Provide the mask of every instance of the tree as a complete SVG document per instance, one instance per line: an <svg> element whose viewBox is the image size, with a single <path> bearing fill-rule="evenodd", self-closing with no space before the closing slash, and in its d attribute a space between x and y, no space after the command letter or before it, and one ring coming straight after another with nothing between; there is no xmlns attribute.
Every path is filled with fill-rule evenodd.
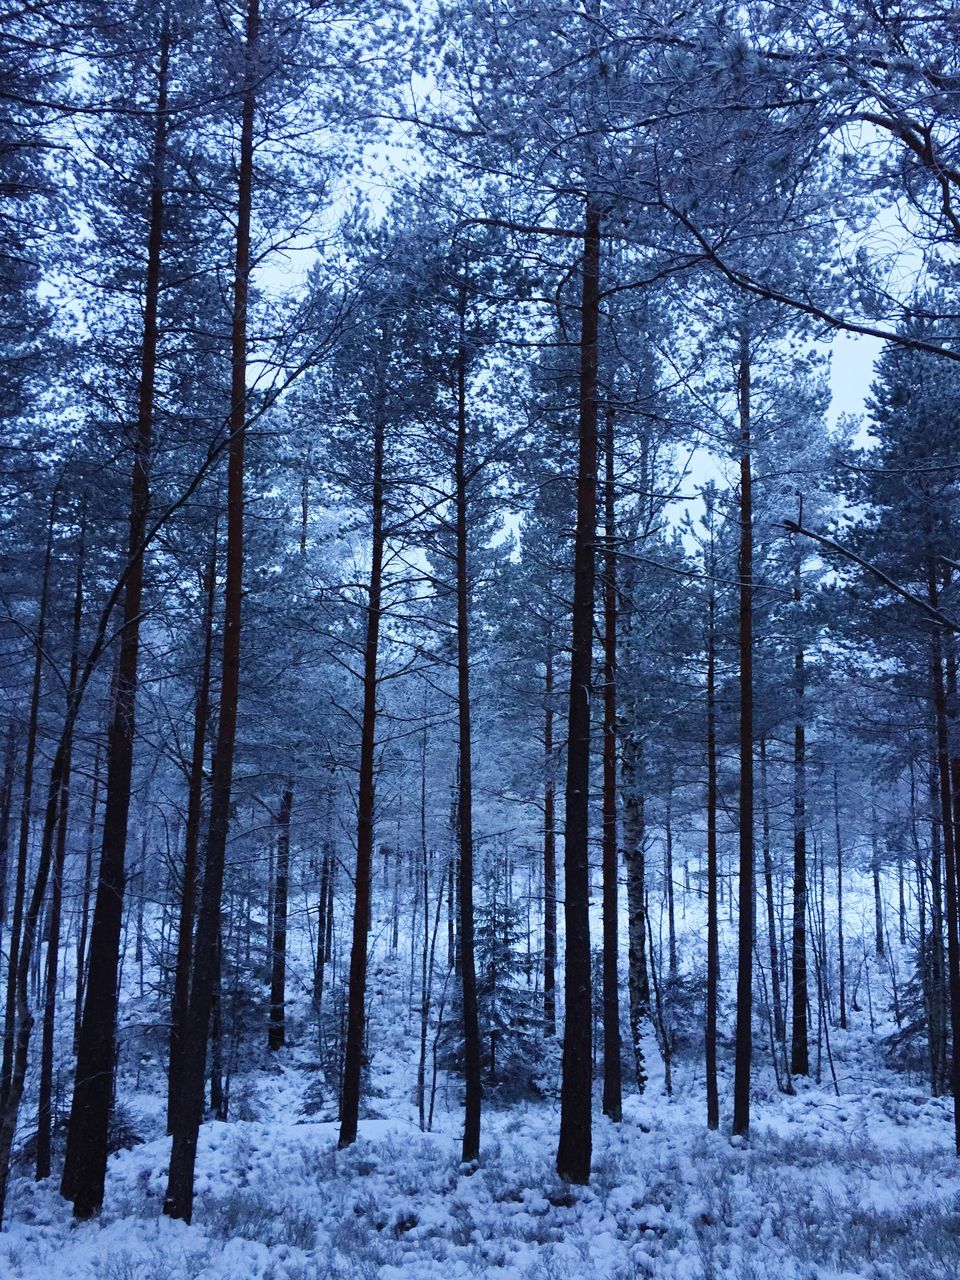
<svg viewBox="0 0 960 1280"><path fill-rule="evenodd" d="M99 1209L103 1196L115 1050L114 1043L125 859L134 742L141 606L143 591L143 546L149 511L149 472L152 449L159 336L159 306L163 247L170 64L172 34L170 13L165 6L143 16L155 27L156 50L155 95L150 111L153 124L149 176L149 202L144 284L144 304L136 435L133 447L128 554L130 568L124 589L123 624L117 668L115 700L108 745L104 827L83 1014L77 1051L77 1067L67 1157L60 1189L79 1217L89 1217Z"/></svg>
<svg viewBox="0 0 960 1280"><path fill-rule="evenodd" d="M243 585L244 452L247 411L247 333L254 168L253 164L260 30L260 0L248 0L242 42L242 77L231 332L231 367L226 538L226 562L219 712L203 882L197 924L189 1005L186 1019L183 1075L184 1099L174 1132L164 1210L167 1216L192 1220L197 1135L202 1117L206 1044L218 964L220 908L230 808L240 671L241 604Z"/></svg>
<svg viewBox="0 0 960 1280"><path fill-rule="evenodd" d="M864 561L876 562L882 573L937 611L944 597L949 601L950 565L955 540L956 486L951 424L958 397L957 374L951 365L925 352L891 345L880 356L869 408L880 444L856 471L856 495L869 506L855 533L855 548ZM960 939L958 935L955 824L944 641L940 626L925 623L926 643L916 629L921 618L906 605L907 636L897 644L906 664L926 666L929 676L926 682L933 720L934 757L944 863L943 901L946 909L947 967L952 1042L956 1045L960 1031ZM885 623L899 631L906 611L901 598L884 596L875 599L886 599ZM960 1055L953 1051L951 1073L958 1144L960 1140ZM921 320L909 326L909 332L922 335L929 345L942 340L940 327Z"/></svg>

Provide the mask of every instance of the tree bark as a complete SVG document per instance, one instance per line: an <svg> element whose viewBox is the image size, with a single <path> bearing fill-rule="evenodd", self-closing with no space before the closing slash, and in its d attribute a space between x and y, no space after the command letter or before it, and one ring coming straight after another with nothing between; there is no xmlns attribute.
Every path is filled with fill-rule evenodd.
<svg viewBox="0 0 960 1280"><path fill-rule="evenodd" d="M673 776L671 767L668 774L664 834L665 839L664 850L664 882L667 905L668 927L668 977L675 980L678 974L678 962L675 914L675 898L674 885L672 808L673 804Z"/></svg>
<svg viewBox="0 0 960 1280"><path fill-rule="evenodd" d="M285 1010L287 931L290 827L293 798L292 788L289 784L283 793L277 818L278 828L273 932L271 958L271 1001L268 1034L268 1050L275 1051L284 1046L286 1033Z"/></svg>
<svg viewBox="0 0 960 1280"><path fill-rule="evenodd" d="M781 957L778 943L772 854L771 847L769 797L767 783L767 768L766 739L761 737L759 746L761 781L762 835L762 854L771 973L771 985L774 1021L774 1038L786 1072L788 1067L786 1044L786 1034L781 977Z"/></svg>
<svg viewBox="0 0 960 1280"><path fill-rule="evenodd" d="M174 1132L164 1210L168 1216L189 1222L192 1218L197 1141L203 1112L207 1040L218 965L220 911L230 810L240 671L241 621L244 551L244 469L246 414L247 339L254 140L260 12L258 0L248 0L244 47L244 85L241 107L231 342L231 402L229 422L226 558L222 668L218 731L213 766L207 846L193 960L190 998L185 1027L183 1106Z"/></svg>
<svg viewBox="0 0 960 1280"><path fill-rule="evenodd" d="M16 1014L11 1076L8 1093L0 1112L0 1224L2 1222L10 1168L11 1154L28 1065L28 1052L33 1023L29 997L29 981L32 957L54 854L55 834L58 828L63 791L68 748L72 738L80 698L74 698L68 705L67 716L52 763L37 870L31 894L24 917L23 933L17 959L16 984Z"/></svg>
<svg viewBox="0 0 960 1280"><path fill-rule="evenodd" d="M621 1045L618 969L618 932L619 914L618 889L617 766L617 598L614 447L614 413L608 408L605 418L604 538L603 763L602 829L603 931L603 1113L617 1123L622 1119Z"/></svg>
<svg viewBox="0 0 960 1280"><path fill-rule="evenodd" d="M947 934L947 960L951 1039L950 1050L950 1080L954 1106L954 1133L956 1154L960 1157L960 936L958 932L958 910L956 886L956 845L953 824L948 728L941 642L938 634L934 633L933 642L932 676L934 710L936 725L937 765L942 818L941 835L943 847ZM939 607L935 570L931 559L928 581L928 600L933 607Z"/></svg>
<svg viewBox="0 0 960 1280"><path fill-rule="evenodd" d="M224 1088L223 1057L223 941L222 925L218 932L216 947L216 966L213 984L209 1037L210 1041L210 1110L216 1119L226 1121L228 1109L228 1097Z"/></svg>
<svg viewBox="0 0 960 1280"><path fill-rule="evenodd" d="M936 738L936 724L934 724L934 739L930 775L931 825L930 871L931 877L931 928L933 944L933 953L931 958L933 986L933 1003L937 1011L936 1030L931 1032L934 1038L934 1076L939 1084L938 1092L942 1093L947 1088L948 1072L948 1053L947 1044L950 1000L947 981L948 962L944 955L943 887L942 846L943 841L942 826L943 809L939 781L939 754Z"/></svg>
<svg viewBox="0 0 960 1280"><path fill-rule="evenodd" d="M189 1002L190 971L193 947L194 918L199 868L199 852L207 733L209 725L217 540L215 527L211 541L210 556L202 582L204 598L203 649L195 702L194 721L186 816L179 925L170 1028L167 1111L167 1132L173 1134L176 1122L176 1113L184 1092L183 1069L185 1023Z"/></svg>
<svg viewBox="0 0 960 1280"><path fill-rule="evenodd" d="M845 944L843 918L843 860L840 821L839 796L837 771L836 766L833 771L833 786L835 843L837 868L838 956L839 1025L842 1030L847 1028L846 975L845 970Z"/></svg>
<svg viewBox="0 0 960 1280"><path fill-rule="evenodd" d="M646 842L644 760L644 745L638 727L634 725L623 736L622 749L623 840L628 912L628 990L631 1038L637 1088L640 1093L644 1092L647 1080L642 1041L643 1028L650 1015L650 991L646 952L645 897L645 864Z"/></svg>
<svg viewBox="0 0 960 1280"><path fill-rule="evenodd" d="M314 972L313 995L318 1014L322 1007L326 963L328 958L327 951L327 922L328 892L332 858L332 850L325 847L322 858L320 884L317 908L317 947Z"/></svg>
<svg viewBox="0 0 960 1280"><path fill-rule="evenodd" d="M793 816L794 836L792 964L792 1004L791 1075L809 1075L807 954L806 950L807 880L806 817L806 752L804 715L805 677L803 648L798 643L794 660L794 695L795 699ZM801 597L799 552L795 567L794 603L799 604Z"/></svg>
<svg viewBox="0 0 960 1280"><path fill-rule="evenodd" d="M554 659L552 633L548 630L545 660L545 689L544 753L545 769L544 794L544 1000L545 1030L547 1035L556 1036L556 1015L557 908L556 889L556 793L554 747Z"/></svg>
<svg viewBox="0 0 960 1280"><path fill-rule="evenodd" d="M880 856L876 812L874 808L871 819L871 868L874 902L874 940L875 954L881 958L885 955L884 932L880 874Z"/></svg>
<svg viewBox="0 0 960 1280"><path fill-rule="evenodd" d="M64 869L65 865L72 763L73 737L71 732L66 743L62 788L52 875L49 936L46 955L41 1057L38 1096L38 1124L36 1150L36 1180L43 1180L51 1173L52 1110L54 1060L54 1040L60 943ZM75 589L67 695L68 705L75 699L79 673L81 630L83 611L83 577L85 565L85 512L81 519L77 557Z"/></svg>
<svg viewBox="0 0 960 1280"><path fill-rule="evenodd" d="M468 507L466 453L467 437L466 384L467 353L465 332L466 290L462 284L458 297L457 422L455 457L456 534L457 689L458 705L459 791L458 809L460 865L459 890L459 916L464 1052L465 1110L462 1161L467 1163L479 1160L482 1092L481 1075L481 1054L474 947L474 875L471 719L469 675L469 610Z"/></svg>
<svg viewBox="0 0 960 1280"><path fill-rule="evenodd" d="M737 996L733 1134L744 1136L750 1131L750 1079L752 1048L752 967L754 924L754 829L753 724L753 538L751 435L751 379L748 331L741 331L738 390L741 441L740 462L739 634L740 696L739 754L740 758L739 829L739 906Z"/></svg>
<svg viewBox="0 0 960 1280"><path fill-rule="evenodd" d="M96 818L99 796L101 751L99 740L95 749L92 788L87 823L85 846L83 882L81 892L80 916L76 952L76 984L74 1004L74 1025L73 1046L75 1054L78 1045L82 1016L90 900L92 887L93 857L96 829Z"/></svg>
<svg viewBox="0 0 960 1280"><path fill-rule="evenodd" d="M151 181L139 395L131 489L128 547L130 569L126 580L114 707L108 734L107 776L102 846L91 936L84 1006L78 1043L76 1070L61 1193L74 1204L74 1216L85 1219L99 1211L103 1199L116 1055L117 994L125 878L125 858L132 775L143 580L143 544L149 509L149 471L152 442L159 335L158 323L165 194L165 160L170 43L169 14L165 12L160 35L156 106L151 164Z"/></svg>
<svg viewBox="0 0 960 1280"><path fill-rule="evenodd" d="M356 1140L358 1127L365 1025L368 929L371 906L371 883L375 809L375 758L378 682L378 662L382 601L382 581L385 544L384 469L386 372L384 366L389 349L389 335L384 331L374 419L374 445L371 526L371 547L363 679L363 698L358 797L358 815L354 910L348 996L347 1031L340 1112L339 1147L346 1147Z"/></svg>
<svg viewBox="0 0 960 1280"><path fill-rule="evenodd" d="M708 602L706 700L707 794L706 832L707 854L707 975L705 1033L706 1098L708 1128L719 1128L719 1106L717 1072L717 1016L719 977L718 912L718 862L717 825L718 803L716 722L716 599L712 509L707 512L710 519L710 540L708 556Z"/></svg>
<svg viewBox="0 0 960 1280"><path fill-rule="evenodd" d="M592 1018L589 907L589 831L590 697L594 619L595 553L597 514L597 453L598 330L600 295L600 211L589 197L585 209L580 350L578 439L577 518L574 544L574 575L564 843L565 917L565 1000L560 1129L556 1170L563 1179L576 1184L588 1183L592 1151Z"/></svg>
<svg viewBox="0 0 960 1280"><path fill-rule="evenodd" d="M2 1063L0 1067L0 1109L6 1104L10 1090L15 1042L17 1011L17 977L19 953L22 941L23 919L26 895L27 870L37 736L55 521L59 490L57 485L51 499L43 564L34 651L34 660L24 765L12 918L9 944Z"/></svg>
<svg viewBox="0 0 960 1280"><path fill-rule="evenodd" d="M15 720L11 720L8 726L4 756L3 778L0 787L0 929L7 924L7 897L9 836L16 757L17 735Z"/></svg>

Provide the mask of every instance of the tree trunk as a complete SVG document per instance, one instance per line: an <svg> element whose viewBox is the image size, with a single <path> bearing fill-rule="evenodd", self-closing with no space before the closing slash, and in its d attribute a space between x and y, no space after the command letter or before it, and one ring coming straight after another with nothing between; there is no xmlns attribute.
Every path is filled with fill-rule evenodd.
<svg viewBox="0 0 960 1280"><path fill-rule="evenodd" d="M833 769L833 785L835 840L837 871L838 953L839 1025L842 1030L847 1028L846 976L845 967L845 944L843 918L843 865L837 769Z"/></svg>
<svg viewBox="0 0 960 1280"><path fill-rule="evenodd" d="M248 0L244 49L244 89L242 97L235 241L235 262L231 341L231 399L229 425L226 558L222 668L218 732L213 765L208 838L193 960L190 999L185 1025L183 1071L183 1105L174 1130L164 1211L168 1216L189 1222L192 1217L197 1140L203 1112L207 1038L218 965L219 927L225 856L229 823L240 672L241 616L244 550L244 468L246 413L247 333L254 138L259 28L259 0Z"/></svg>
<svg viewBox="0 0 960 1280"><path fill-rule="evenodd" d="M545 663L545 691L544 755L545 765L544 804L544 995L545 1032L549 1036L556 1036L556 1000L555 981L557 953L556 848L554 729L553 695L554 691L554 659L552 635L548 629Z"/></svg>
<svg viewBox="0 0 960 1280"><path fill-rule="evenodd" d="M603 935L603 1112L614 1122L622 1120L621 1044L618 973L618 876L617 781L617 591L615 529L614 416L609 408L605 416L604 545L603 777L602 817Z"/></svg>
<svg viewBox="0 0 960 1280"><path fill-rule="evenodd" d="M79 701L77 697L68 704L67 716L52 763L36 877L26 910L15 978L17 999L11 1074L8 1093L0 1112L0 1223L2 1223L12 1150L27 1069L29 1044L33 1023L28 988L33 952L54 854L54 842L59 823L68 750L72 737Z"/></svg>
<svg viewBox="0 0 960 1280"><path fill-rule="evenodd" d="M750 1078L752 1047L752 969L754 914L753 676L753 532L750 397L751 393L750 352L746 328L741 331L738 394L741 437L740 480L739 612L740 710L739 742L740 770L739 819L739 907L737 997L733 1134L746 1136L749 1132L750 1112Z"/></svg>
<svg viewBox="0 0 960 1280"><path fill-rule="evenodd" d="M792 1002L791 1075L809 1076L807 956L806 952L807 880L806 818L806 778L804 704L805 689L804 650L799 644L794 657L795 695L793 824L794 846L792 961ZM799 604L801 597L799 552L795 567L794 603Z"/></svg>
<svg viewBox="0 0 960 1280"><path fill-rule="evenodd" d="M716 724L716 593L712 509L707 509L710 522L707 650L706 694L707 800L706 826L707 858L707 977L705 1031L705 1047L707 1122L710 1129L719 1128L719 1106L717 1072L717 1012L719 984L717 826L718 798Z"/></svg>
<svg viewBox="0 0 960 1280"><path fill-rule="evenodd" d="M218 932L216 948L216 970L213 985L210 1025L210 1111L217 1120L226 1120L227 1116L228 1100L224 1089L223 1054L223 940L221 927ZM230 918L230 906L228 902L228 918Z"/></svg>
<svg viewBox="0 0 960 1280"><path fill-rule="evenodd" d="M176 1112L184 1092L183 1072L185 1023L189 1002L190 969L192 960L194 916L199 867L199 852L206 744L210 710L210 689L213 641L213 616L215 595L217 538L215 527L211 541L210 556L202 583L204 597L203 650L196 695L190 770L189 776L178 939L171 1012L167 1112L167 1132L173 1134L176 1122Z"/></svg>
<svg viewBox="0 0 960 1280"><path fill-rule="evenodd" d="M54 1060L54 1041L64 873L68 824L73 738L71 732L66 745L52 878L49 934L46 957L41 1056L38 1099L38 1124L36 1150L36 1178L39 1182L51 1173L52 1110ZM81 519L77 560L70 661L67 690L68 705L74 700L78 683L83 602L83 577L85 565L85 512Z"/></svg>
<svg viewBox="0 0 960 1280"><path fill-rule="evenodd" d="M102 847L91 935L84 1008L78 1042L75 1080L61 1193L74 1204L74 1216L85 1219L99 1211L103 1199L110 1113L114 1089L118 979L125 879L125 858L132 775L143 580L143 545L149 506L149 477L159 336L158 317L164 214L164 157L168 124L167 107L170 41L169 15L165 13L160 37L156 108L151 163L151 183L140 379L129 519L129 571L125 586L114 708L108 734L107 776Z"/></svg>
<svg viewBox="0 0 960 1280"><path fill-rule="evenodd" d="M960 937L958 933L958 910L956 886L956 845L953 824L949 745L941 643L939 635L933 634L933 697L936 725L937 763L942 819L941 834L944 856L944 871L947 926L947 959L951 1038L950 1053L950 1078L954 1107L954 1132L956 1153L960 1157ZM935 609L939 603L934 566L931 561L928 582L928 600Z"/></svg>
<svg viewBox="0 0 960 1280"><path fill-rule="evenodd" d="M15 720L11 720L8 726L4 758L3 778L0 787L0 929L7 923L7 895L9 840L10 820L12 809L13 784L15 775L17 736Z"/></svg>
<svg viewBox="0 0 960 1280"><path fill-rule="evenodd" d="M289 784L283 794L277 819L279 830L277 842L276 873L274 901L274 916L271 959L271 1000L268 1033L268 1049L275 1052L285 1044L285 1000L290 833L290 823L293 799L292 789Z"/></svg>
<svg viewBox="0 0 960 1280"><path fill-rule="evenodd" d="M771 973L771 984L774 1020L774 1037L786 1071L787 1066L786 1033L781 980L781 959L778 946L776 912L774 897L775 890L774 883L770 831L770 819L767 774L766 739L762 737L759 744L761 780L762 836L762 854Z"/></svg>
<svg viewBox="0 0 960 1280"><path fill-rule="evenodd" d="M564 858L565 864L565 1000L560 1129L556 1170L563 1179L579 1185L589 1182L592 1147L592 1022L589 882L590 688L593 650L598 441L597 437L598 329L600 293L600 212L589 197L586 203L582 273L578 437L577 519L575 535L571 657L566 789Z"/></svg>
<svg viewBox="0 0 960 1280"><path fill-rule="evenodd" d="M643 1093L647 1082L642 1042L643 1028L650 1015L650 991L646 952L645 903L645 857L646 849L644 751L643 741L637 726L633 726L623 735L622 748L623 841L626 876L628 920L628 988L631 1039L638 1092Z"/></svg>
<svg viewBox="0 0 960 1280"><path fill-rule="evenodd" d="M459 790L458 814L459 823L460 879L459 915L464 1051L465 1117L461 1161L468 1163L479 1159L482 1091L481 1078L481 1056L474 946L473 858L471 724L469 677L469 588L466 445L467 441L466 390L467 353L465 332L466 288L461 284L458 301L459 339L457 361L457 425L455 459L456 525L456 576Z"/></svg>
<svg viewBox="0 0 960 1280"><path fill-rule="evenodd" d="M313 998L317 1006L318 1016L322 1007L326 963L328 958L327 939L327 916L329 884L332 858L332 850L328 847L323 850L319 895L317 907L317 947L314 973Z"/></svg>
<svg viewBox="0 0 960 1280"><path fill-rule="evenodd" d="M665 821L664 874L668 921L668 976L674 980L678 974L677 940L675 922L675 899L673 875L673 827L672 823L673 777L671 768L668 775Z"/></svg>
<svg viewBox="0 0 960 1280"><path fill-rule="evenodd" d="M93 856L96 831L96 817L99 795L101 756L99 740L95 749L92 787L86 832L83 881L81 892L80 918L76 954L76 984L74 1006L74 1024L73 1047L76 1054L81 1025L85 977L85 967L93 868Z"/></svg>
<svg viewBox="0 0 960 1280"><path fill-rule="evenodd" d="M339 1147L346 1147L356 1140L358 1127L364 1040L367 963L367 936L371 905L371 882L375 808L375 757L378 683L378 659L382 601L382 580L385 543L384 520L385 364L389 349L389 337L384 333L375 411L370 563L363 680L363 699L358 798L358 815L354 910L349 981L346 1042L340 1112Z"/></svg>
<svg viewBox="0 0 960 1280"><path fill-rule="evenodd" d="M22 940L33 791L33 782L42 676L56 509L59 490L57 485L51 499L40 591L26 747L24 760L18 844L10 938L8 946L8 959L2 1064L0 1068L0 1109L4 1106L9 1095L15 1048L18 956Z"/></svg>
<svg viewBox="0 0 960 1280"><path fill-rule="evenodd" d="M885 955L884 936L884 926L882 904L880 872L880 858L876 811L872 811L871 829L871 842L872 846L871 863L874 903L875 931L875 954L881 958Z"/></svg>
<svg viewBox="0 0 960 1280"><path fill-rule="evenodd" d="M934 1075L939 1084L937 1092L942 1093L947 1088L947 1047L949 999L947 977L948 963L944 956L943 885L941 852L943 811L939 781L939 753L937 747L935 724L933 749L930 772L931 825L931 928L933 947L931 966L933 970L933 1004L937 1011L936 1030L931 1032L934 1038Z"/></svg>

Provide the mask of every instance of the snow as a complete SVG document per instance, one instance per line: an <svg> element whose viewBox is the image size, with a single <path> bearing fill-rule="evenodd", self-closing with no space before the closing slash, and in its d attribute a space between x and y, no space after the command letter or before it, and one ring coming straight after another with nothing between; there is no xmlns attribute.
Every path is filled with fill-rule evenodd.
<svg viewBox="0 0 960 1280"><path fill-rule="evenodd" d="M267 1119L207 1123L200 1134L195 1225L168 1221L161 1213L169 1141L161 1136L112 1158L104 1213L95 1223L74 1224L54 1187L20 1179L14 1187L10 1229L0 1237L0 1274L7 1280L351 1280L453 1280L484 1275L502 1280L621 1280L630 1277L814 1280L948 1280L960 1265L960 1170L951 1149L951 1118L945 1102L893 1083L836 1097L821 1086L804 1085L793 1098L776 1095L760 1098L751 1141L735 1146L726 1133L706 1131L699 1082L690 1070L679 1093L667 1100L655 1079L644 1097L629 1096L620 1127L600 1117L596 1125L592 1182L585 1188L563 1185L553 1170L557 1112L554 1102L486 1112L482 1166L472 1174L459 1167L456 1110L444 1113L441 1132L422 1134L408 1116L409 1102L399 1093L377 1103L395 1114L363 1121L357 1145L338 1152L336 1124L307 1120L299 1111L296 1092L311 1080L295 1048L281 1054L282 1066L261 1080L260 1102L269 1108ZM374 1063L376 1084L399 1077L395 1055Z"/></svg>
<svg viewBox="0 0 960 1280"><path fill-rule="evenodd" d="M644 1045L650 1080L642 1097L626 1077L622 1125L596 1114L591 1184L569 1187L553 1171L559 1115L555 1088L542 1099L484 1109L481 1166L473 1172L459 1164L461 1111L457 1080L440 1079L435 1133L419 1131L415 1101L417 1024L406 993L411 963L406 941L391 955L382 931L371 961L370 1068L358 1143L338 1151L334 1082L323 1078L303 985L295 982L290 1011L291 1044L276 1055L249 1053L250 1066L233 1081L234 1119L203 1125L198 1154L194 1224L172 1222L161 1213L170 1140L163 1135L163 1075L159 1061L120 1081L121 1102L147 1141L111 1157L103 1214L93 1222L75 1224L52 1179L37 1185L24 1162L12 1184L7 1227L0 1236L0 1279L9 1280L544 1280L955 1280L960 1273L960 1165L953 1152L952 1107L947 1099L930 1097L923 1081L893 1070L881 1054L882 1037L894 1024L884 1009L882 962L874 961L874 1031L865 1010L851 1012L850 1030L830 1032L840 1096L824 1063L822 1084L798 1079L793 1097L778 1092L758 1024L750 1139L730 1140L732 1086L729 1045L721 1049L721 1130L706 1130L701 1045L677 1052L673 1096L667 1096L654 1036ZM681 918L680 954L694 962L702 944L700 903L691 895ZM292 974L310 957L295 928L291 935Z"/></svg>

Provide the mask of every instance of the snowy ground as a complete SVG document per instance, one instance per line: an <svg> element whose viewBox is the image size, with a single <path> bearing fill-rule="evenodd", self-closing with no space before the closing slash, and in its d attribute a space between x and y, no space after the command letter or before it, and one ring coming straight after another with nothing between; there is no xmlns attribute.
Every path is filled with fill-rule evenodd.
<svg viewBox="0 0 960 1280"><path fill-rule="evenodd" d="M960 1274L960 1167L952 1153L949 1109L918 1090L896 1087L889 1076L872 1088L863 1076L864 1045L854 1044L849 1053L858 1066L849 1094L810 1086L791 1099L773 1095L757 1099L755 1130L749 1145L737 1146L723 1133L709 1134L703 1124L702 1091L692 1079L669 1101L654 1079L645 1098L628 1098L623 1126L596 1125L593 1180L589 1188L568 1188L552 1172L557 1116L552 1103L486 1114L483 1167L471 1175L459 1171L455 1112L444 1113L441 1133L420 1134L401 1084L396 1048L385 1048L375 1064L378 1109L390 1118L366 1120L353 1150L337 1152L335 1124L313 1122L298 1113L313 1074L292 1049L275 1074L259 1077L258 1120L208 1124L202 1134L195 1224L189 1228L160 1214L169 1141L159 1137L111 1161L107 1204L100 1221L76 1226L52 1187L19 1180L12 1197L10 1230L0 1237L0 1275L9 1280L292 1280L496 1277L513 1280L624 1280L635 1277L758 1280L952 1280ZM840 1045L838 1067L843 1082L846 1064Z"/></svg>
<svg viewBox="0 0 960 1280"><path fill-rule="evenodd" d="M506 1280L856 1280L956 1280L960 1275L960 1163L954 1157L951 1107L886 1068L864 1012L831 1038L841 1096L835 1094L824 1064L824 1085L802 1084L794 1098L777 1093L759 1043L750 1144L729 1139L730 1079L721 1079L723 1126L713 1135L705 1128L702 1067L696 1055L675 1064L675 1096L666 1098L654 1042L647 1046L652 1078L642 1099L627 1082L623 1125L596 1120L592 1184L570 1189L553 1172L558 1116L555 1100L484 1111L483 1166L471 1175L458 1167L460 1106L455 1085L439 1089L436 1133L419 1132L413 1099L415 1028L405 1021L398 986L410 963L401 956L373 965L371 1087L357 1145L338 1153L335 1123L317 1120L317 1095L331 1115L333 1100L312 1058L308 1034L235 1085L236 1120L206 1124L201 1136L194 1225L170 1222L160 1213L170 1141L159 1135L111 1159L106 1206L99 1221L75 1225L54 1186L19 1177L12 1186L7 1230L0 1234L0 1279L5 1280L453 1280L472 1276ZM123 1093L142 1133L161 1134L160 1074Z"/></svg>

